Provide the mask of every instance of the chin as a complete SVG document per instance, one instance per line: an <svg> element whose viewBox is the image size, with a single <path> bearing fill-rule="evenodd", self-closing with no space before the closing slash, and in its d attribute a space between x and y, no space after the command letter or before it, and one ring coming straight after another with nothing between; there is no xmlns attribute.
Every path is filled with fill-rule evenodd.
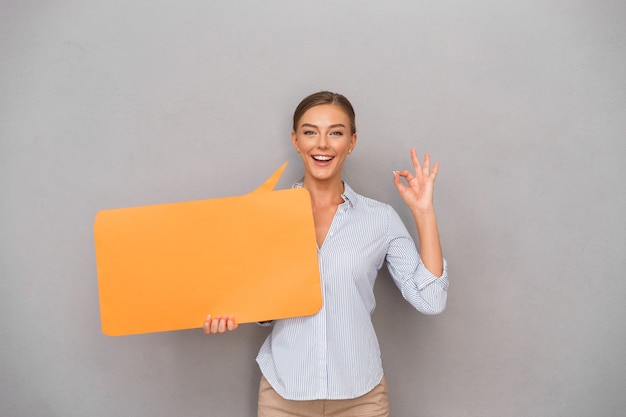
<svg viewBox="0 0 626 417"><path fill-rule="evenodd" d="M317 175L312 173L310 176L313 179L317 181L331 181L337 178L338 176L333 173L331 174L325 174Z"/></svg>

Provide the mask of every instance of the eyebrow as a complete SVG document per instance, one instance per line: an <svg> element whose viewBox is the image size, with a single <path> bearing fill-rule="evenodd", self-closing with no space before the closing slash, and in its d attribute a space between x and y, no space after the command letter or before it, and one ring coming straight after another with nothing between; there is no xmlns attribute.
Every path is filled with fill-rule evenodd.
<svg viewBox="0 0 626 417"><path fill-rule="evenodd" d="M299 127L304 128L302 127L307 127L318 128L318 126L313 124L308 123L304 123ZM334 125L330 125L329 128L334 128L341 127L345 128L346 126L343 124L332 124Z"/></svg>

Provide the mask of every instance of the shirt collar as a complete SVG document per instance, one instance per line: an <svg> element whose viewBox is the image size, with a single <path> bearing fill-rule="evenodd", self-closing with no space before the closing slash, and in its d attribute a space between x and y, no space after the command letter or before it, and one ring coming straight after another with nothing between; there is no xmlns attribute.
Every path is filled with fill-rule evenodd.
<svg viewBox="0 0 626 417"><path fill-rule="evenodd" d="M350 207L354 207L356 203L357 199L357 195L355 191L346 183L342 180L344 187L344 191L341 196L350 206ZM303 188L303 182L298 182L294 184L293 184L292 188Z"/></svg>

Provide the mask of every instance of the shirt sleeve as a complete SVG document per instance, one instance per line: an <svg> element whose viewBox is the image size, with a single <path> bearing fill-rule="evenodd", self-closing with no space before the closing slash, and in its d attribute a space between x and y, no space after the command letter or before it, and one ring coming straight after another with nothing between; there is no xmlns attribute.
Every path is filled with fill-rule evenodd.
<svg viewBox="0 0 626 417"><path fill-rule="evenodd" d="M447 261L443 260L443 274L439 277L433 274L425 267L418 252L414 241L400 218L393 208L389 205L388 218L388 247L386 257L388 269L396 285L400 290L404 299L420 312L430 315L439 314L445 309L447 298L447 290L449 285Z"/></svg>

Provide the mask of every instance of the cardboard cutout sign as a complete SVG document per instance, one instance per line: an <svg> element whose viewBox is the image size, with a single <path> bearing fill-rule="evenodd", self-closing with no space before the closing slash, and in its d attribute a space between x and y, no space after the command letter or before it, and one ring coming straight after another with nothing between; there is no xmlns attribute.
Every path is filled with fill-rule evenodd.
<svg viewBox="0 0 626 417"><path fill-rule="evenodd" d="M304 188L272 191L285 167L286 163L258 189L244 196L108 210L98 212L94 225L102 330L106 335L125 335L202 327L206 315L232 314L239 323L260 321L315 314L321 307L322 303L315 234L309 193Z"/></svg>

